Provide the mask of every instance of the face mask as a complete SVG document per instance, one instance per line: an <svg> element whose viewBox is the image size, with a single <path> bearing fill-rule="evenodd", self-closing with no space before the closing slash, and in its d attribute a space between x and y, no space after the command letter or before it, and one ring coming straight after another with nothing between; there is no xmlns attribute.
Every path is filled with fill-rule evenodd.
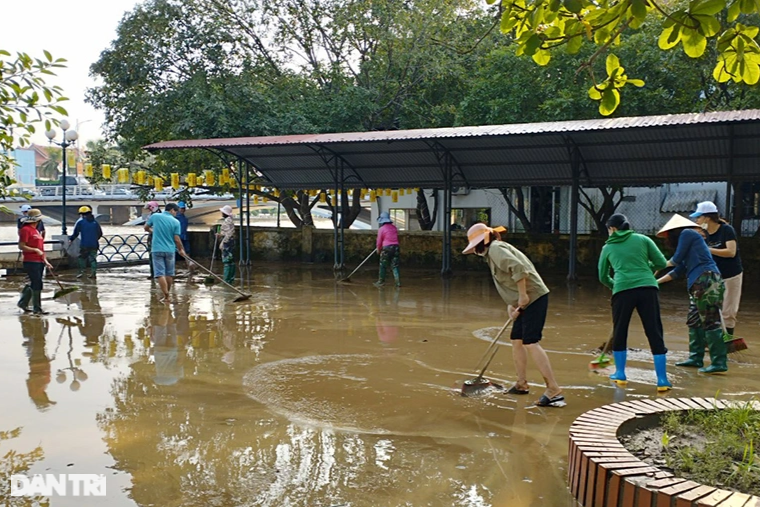
<svg viewBox="0 0 760 507"><path fill-rule="evenodd" d="M708 229L708 225L705 221L705 223L700 224L700 226L703 230L707 230Z"/></svg>

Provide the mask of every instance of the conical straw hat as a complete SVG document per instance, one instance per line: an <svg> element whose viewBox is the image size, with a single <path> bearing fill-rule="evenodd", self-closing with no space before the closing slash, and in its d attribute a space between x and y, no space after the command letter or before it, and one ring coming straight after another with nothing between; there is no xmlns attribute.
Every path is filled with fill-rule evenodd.
<svg viewBox="0 0 760 507"><path fill-rule="evenodd" d="M698 224L678 214L674 214L670 219L660 230L657 234L657 237L665 237L666 233L671 230L682 228L699 228Z"/></svg>

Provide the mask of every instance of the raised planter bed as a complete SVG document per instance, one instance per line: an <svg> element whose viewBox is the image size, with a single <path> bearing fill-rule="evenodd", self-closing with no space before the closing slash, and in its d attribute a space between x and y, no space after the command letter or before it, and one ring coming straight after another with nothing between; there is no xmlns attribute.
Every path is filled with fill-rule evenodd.
<svg viewBox="0 0 760 507"><path fill-rule="evenodd" d="M676 477L670 472L643 462L626 449L618 439L619 435L632 432L638 423L643 423L645 419L663 412L676 411L725 409L731 406L731 402L708 398L658 398L627 401L599 407L583 414L574 421L569 430L568 479L570 491L583 507L760 507L760 497L713 487ZM754 402L755 407L760 411L760 402Z"/></svg>

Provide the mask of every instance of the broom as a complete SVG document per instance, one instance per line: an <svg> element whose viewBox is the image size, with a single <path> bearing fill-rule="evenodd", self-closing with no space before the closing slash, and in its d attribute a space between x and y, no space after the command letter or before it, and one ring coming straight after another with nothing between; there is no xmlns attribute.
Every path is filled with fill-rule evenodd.
<svg viewBox="0 0 760 507"><path fill-rule="evenodd" d="M720 312L721 320L721 324L723 332L723 340L727 347L728 354L735 354L743 351L748 350L748 346L743 338L733 336L728 334L723 319L722 311Z"/></svg>
<svg viewBox="0 0 760 507"><path fill-rule="evenodd" d="M601 348L601 354L594 360L589 363L589 370L597 370L605 368L613 364L613 360L609 353L611 350L613 343L614 335L615 334L611 333L609 339L605 342Z"/></svg>
<svg viewBox="0 0 760 507"><path fill-rule="evenodd" d="M53 299L57 299L73 292L80 289L78 286L68 287L70 288L64 288L61 283L59 279L55 273L53 269L48 269L48 272L53 275L54 278L60 289L54 292Z"/></svg>

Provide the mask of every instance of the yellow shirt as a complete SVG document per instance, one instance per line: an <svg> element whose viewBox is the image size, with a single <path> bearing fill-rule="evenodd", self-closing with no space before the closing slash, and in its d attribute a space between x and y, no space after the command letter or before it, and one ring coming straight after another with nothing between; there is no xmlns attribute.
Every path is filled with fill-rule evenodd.
<svg viewBox="0 0 760 507"><path fill-rule="evenodd" d="M489 245L486 257L497 290L506 304L516 306L519 296L517 282L527 277L527 291L531 304L537 299L550 292L537 272L534 266L527 256L513 246L503 241L494 241Z"/></svg>

